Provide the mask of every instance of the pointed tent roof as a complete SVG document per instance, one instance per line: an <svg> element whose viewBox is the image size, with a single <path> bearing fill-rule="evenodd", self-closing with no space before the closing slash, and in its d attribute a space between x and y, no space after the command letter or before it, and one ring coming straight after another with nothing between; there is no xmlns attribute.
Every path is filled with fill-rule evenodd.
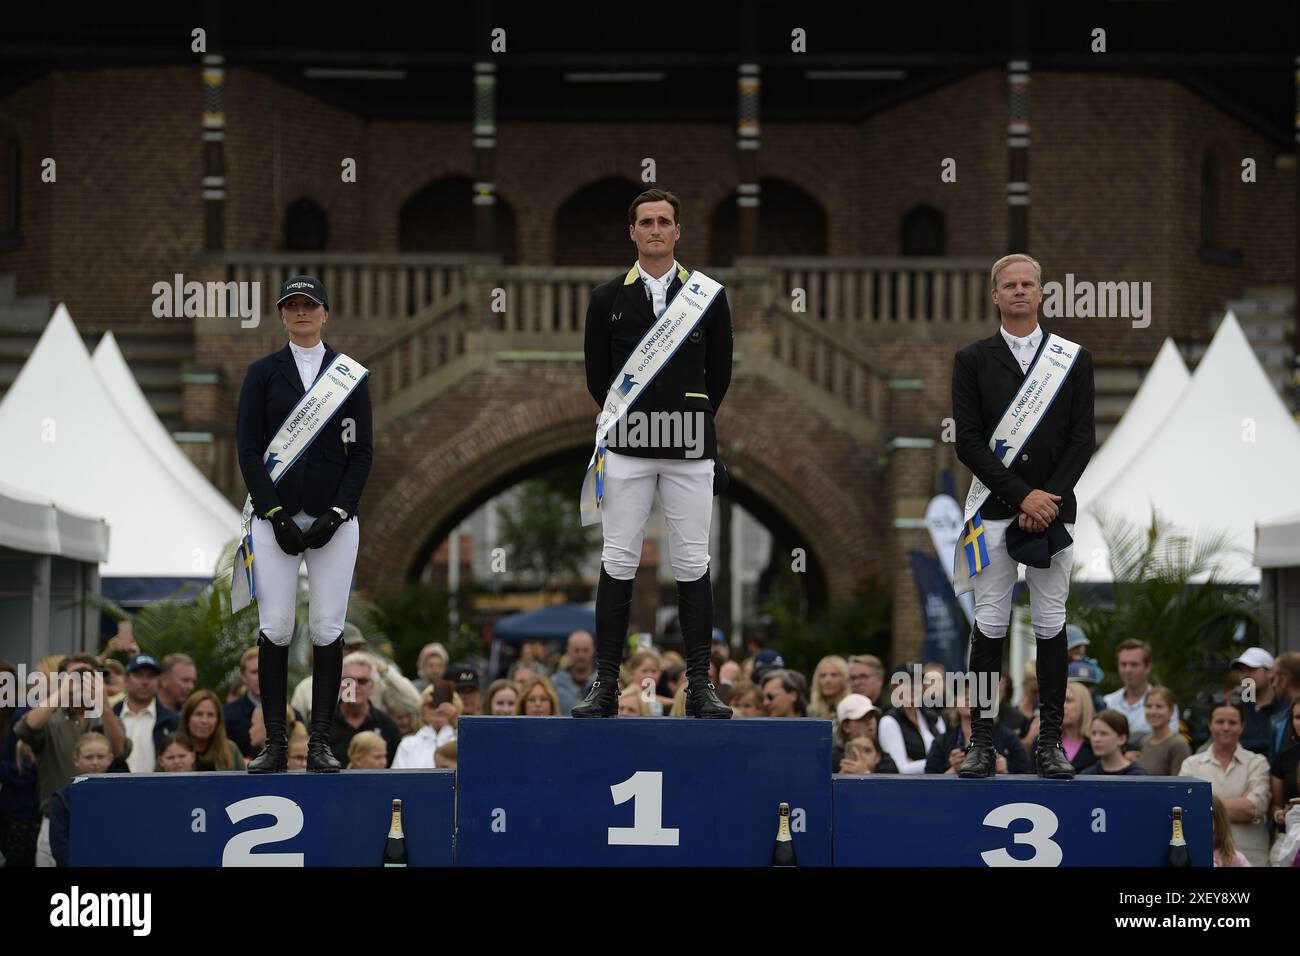
<svg viewBox="0 0 1300 956"><path fill-rule="evenodd" d="M237 530L241 515L208 480L178 446L156 415L133 375L111 331L103 336L93 353L92 362L100 378L119 410L138 435L151 449L170 475L225 527Z"/></svg>
<svg viewBox="0 0 1300 956"><path fill-rule="evenodd" d="M1094 455L1074 490L1078 506L1074 539L1102 541L1101 527L1087 507L1125 468L1144 448L1156 431L1171 413L1190 382L1190 373L1172 338L1167 337L1116 427ZM1082 580L1094 579L1084 575L1097 573L1096 569L1083 569L1079 559L1083 548L1075 548L1075 564ZM1109 580L1108 565L1101 578Z"/></svg>
<svg viewBox="0 0 1300 956"><path fill-rule="evenodd" d="M1120 421L1092 458L1074 490L1079 506L1087 504L1118 475L1131 460L1142 451L1152 435L1171 412L1189 383L1191 376L1172 338L1167 337Z"/></svg>
<svg viewBox="0 0 1300 956"><path fill-rule="evenodd" d="M228 525L200 504L174 479L152 449L126 419L100 379L65 306L60 304L0 406L0 438L7 453L0 457L0 481L39 491L72 510L106 517L111 529L108 559L101 572L105 577L198 578L210 576L221 549L239 534L238 525Z"/></svg>
<svg viewBox="0 0 1300 956"><path fill-rule="evenodd" d="M1152 506L1179 530L1192 533L1226 532L1240 553L1227 556L1219 565L1219 581L1251 584L1259 580L1259 570L1251 565L1256 525L1295 511L1300 500L1300 431L1258 361L1234 314L1228 312L1175 408L1145 441L1143 449L1084 508L1102 507L1111 513L1142 525L1149 521ZM1075 525L1075 566L1079 581L1111 581L1107 549L1096 522Z"/></svg>

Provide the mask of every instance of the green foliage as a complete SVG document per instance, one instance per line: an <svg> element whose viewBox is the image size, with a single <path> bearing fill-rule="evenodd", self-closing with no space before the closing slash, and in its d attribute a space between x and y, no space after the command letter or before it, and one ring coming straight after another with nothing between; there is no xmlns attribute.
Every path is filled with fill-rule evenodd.
<svg viewBox="0 0 1300 956"><path fill-rule="evenodd" d="M354 600L352 617L372 645L395 661L406 676L414 680L419 650L428 643L439 642L447 648L453 662L474 656L482 650L477 635L481 632L472 609L476 589L462 587L460 591L461 622L455 637L448 641L448 593L424 585L408 584L382 592L367 601Z"/></svg>
<svg viewBox="0 0 1300 956"><path fill-rule="evenodd" d="M511 505L499 505L497 509L501 545L505 548L508 572L535 579L547 590L579 576L596 543L594 528L581 526L576 497L582 480L582 470L566 466L553 469L542 477L526 480L518 485L518 499Z"/></svg>
<svg viewBox="0 0 1300 956"><path fill-rule="evenodd" d="M799 603L787 599L766 602L759 610L771 620L771 646L781 654L787 667L811 676L818 662L826 655L876 654L889 665L889 642L891 626L891 602L888 591L874 576L859 589L851 603L832 608L814 617L806 616ZM774 585L774 594L785 590Z"/></svg>
<svg viewBox="0 0 1300 956"><path fill-rule="evenodd" d="M197 671L197 687L222 691L238 674L239 659L245 649L256 644L258 629L257 609L253 605L232 617L230 610L229 572L237 542L233 542L223 551L212 584L202 588L187 586L171 597L150 603L131 614L112 602L102 599L96 602L100 609L119 620L131 619L136 640L141 651L160 659L174 652L186 653L194 659Z"/></svg>
<svg viewBox="0 0 1300 956"><path fill-rule="evenodd" d="M1227 535L1214 533L1192 536L1177 530L1152 511L1151 521L1145 527L1098 511L1114 577L1113 607L1078 596L1078 590L1072 589L1068 618L1082 628L1090 639L1090 655L1098 659L1108 674L1099 689L1104 693L1122 686L1115 671L1115 647L1125 639L1136 638L1151 644L1154 664L1153 678L1170 687L1181 701L1194 707L1204 705L1210 694L1221 688L1228 661L1232 658L1234 634L1244 631L1246 645L1258 643L1260 625L1256 601L1240 587L1225 586L1218 582L1217 565L1234 550Z"/></svg>
<svg viewBox="0 0 1300 956"><path fill-rule="evenodd" d="M233 542L222 552L211 584L201 588L187 586L168 598L147 604L133 614L102 597L94 603L113 618L132 621L134 634L141 651L161 659L170 653L183 652L195 659L198 687L211 688L221 694L238 675L238 663L245 649L256 645L259 627L256 603L231 616L229 574L238 541ZM413 585L400 593L394 604L354 597L347 618L360 627L371 647L399 662L405 674L413 674L418 649L431 640L446 642L446 596ZM309 590L300 580L296 612L296 628L290 658L290 689L310 673ZM473 638L468 625L463 625L466 643ZM409 649L409 664L397 657ZM470 606L471 596L463 597L464 606ZM457 648L448 648L455 660Z"/></svg>

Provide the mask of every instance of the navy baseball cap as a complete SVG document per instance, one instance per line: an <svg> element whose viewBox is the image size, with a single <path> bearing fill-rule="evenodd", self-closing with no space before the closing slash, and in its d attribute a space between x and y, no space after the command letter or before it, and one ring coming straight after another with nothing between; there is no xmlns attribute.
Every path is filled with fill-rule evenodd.
<svg viewBox="0 0 1300 956"><path fill-rule="evenodd" d="M328 309L329 305L326 291L321 281L317 277L308 275L300 275L287 278L282 285L279 297L275 303L278 310L284 301L295 294L301 294L324 306Z"/></svg>
<svg viewBox="0 0 1300 956"><path fill-rule="evenodd" d="M477 671L471 666L463 664L455 665L451 668L451 673L446 676L451 679L458 689L464 687L477 687L479 683L479 676Z"/></svg>
<svg viewBox="0 0 1300 956"><path fill-rule="evenodd" d="M152 656L145 654L140 654L133 657L128 664L126 669L127 673L132 673L145 667L154 669L157 673L161 674L161 667L158 661Z"/></svg>
<svg viewBox="0 0 1300 956"><path fill-rule="evenodd" d="M763 675L770 671L783 669L785 665L783 657L773 649L766 649L756 654L751 673L755 682L760 682Z"/></svg>
<svg viewBox="0 0 1300 956"><path fill-rule="evenodd" d="M1096 683L1097 677L1091 664L1086 661L1076 661L1071 663L1068 668L1068 680L1072 681L1076 681L1087 684L1092 684Z"/></svg>

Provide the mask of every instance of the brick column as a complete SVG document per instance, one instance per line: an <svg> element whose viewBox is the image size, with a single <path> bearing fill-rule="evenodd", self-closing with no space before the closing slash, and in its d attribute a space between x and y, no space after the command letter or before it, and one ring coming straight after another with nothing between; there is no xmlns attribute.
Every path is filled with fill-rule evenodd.
<svg viewBox="0 0 1300 956"><path fill-rule="evenodd" d="M935 442L932 438L898 436L886 445L889 528L886 558L892 568L892 620L891 661L888 666L909 659L919 659L924 635L924 619L918 604L916 588L907 554L913 550L930 552L933 548L924 520L926 506L931 498L934 481Z"/></svg>
<svg viewBox="0 0 1300 956"><path fill-rule="evenodd" d="M1030 66L1028 58L1028 12L1026 4L1022 0L1012 5L1012 59L1007 65L1008 93L1008 116L1007 135L1008 157L1006 196L1008 219L1008 252L1029 252L1029 208L1030 204L1029 169L1029 92Z"/></svg>

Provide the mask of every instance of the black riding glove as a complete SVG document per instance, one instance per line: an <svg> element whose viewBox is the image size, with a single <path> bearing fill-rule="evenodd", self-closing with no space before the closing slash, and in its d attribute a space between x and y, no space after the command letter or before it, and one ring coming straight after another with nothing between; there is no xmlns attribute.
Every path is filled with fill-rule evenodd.
<svg viewBox="0 0 1300 956"><path fill-rule="evenodd" d="M303 538L307 547L314 549L323 547L330 541L338 527L343 523L343 518L332 508L326 511L316 519L310 528L304 533Z"/></svg>
<svg viewBox="0 0 1300 956"><path fill-rule="evenodd" d="M289 555L298 555L303 553L307 547L302 532L281 506L273 509L265 516L272 524L277 543L282 551Z"/></svg>

